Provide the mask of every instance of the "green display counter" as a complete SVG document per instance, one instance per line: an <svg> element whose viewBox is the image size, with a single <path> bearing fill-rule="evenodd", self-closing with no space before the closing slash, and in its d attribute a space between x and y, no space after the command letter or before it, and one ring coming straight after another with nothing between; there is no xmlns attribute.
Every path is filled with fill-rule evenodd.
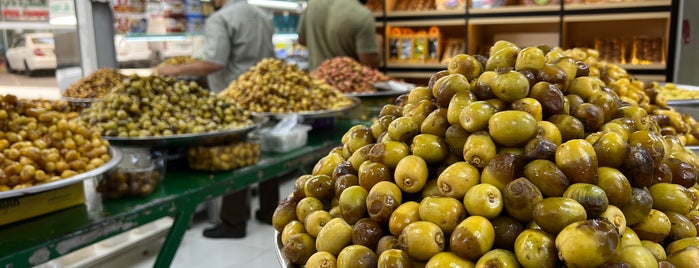
<svg viewBox="0 0 699 268"><path fill-rule="evenodd" d="M227 194L294 169L299 169L312 165L334 147L339 145L341 136L355 123L348 120L336 120L329 126L312 130L309 136L307 145L299 149L280 154L264 153L257 164L232 171L212 173L190 170L186 168L173 168L169 165L165 178L159 187L149 197L112 200L96 200L97 204L88 203L4 226L0 226L0 267L31 267L51 260L105 239L168 216L174 217L174 221L155 263L155 267L166 267L170 265L198 204L209 199Z"/></svg>

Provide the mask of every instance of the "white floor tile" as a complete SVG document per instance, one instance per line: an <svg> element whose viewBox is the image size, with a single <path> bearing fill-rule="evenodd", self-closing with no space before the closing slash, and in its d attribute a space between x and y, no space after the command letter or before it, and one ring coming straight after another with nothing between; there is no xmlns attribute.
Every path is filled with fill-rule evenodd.
<svg viewBox="0 0 699 268"><path fill-rule="evenodd" d="M251 268L269 268L282 267L277 259L274 242L274 230L272 226L258 222L252 217L247 226L247 237L240 239L211 239L203 237L202 231L213 226L205 217L199 217L186 232L171 265L174 268L204 267L211 268L236 268L240 267ZM155 243L150 245L144 245L133 249L141 252L128 252L123 255L125 258L110 260L109 264L103 267L132 267L141 268L152 267L154 263L161 244ZM283 199L292 192L294 180L290 180L280 183L280 195ZM255 211L259 206L258 200L255 196L251 202L252 206L251 211ZM143 254L145 249L149 254Z"/></svg>

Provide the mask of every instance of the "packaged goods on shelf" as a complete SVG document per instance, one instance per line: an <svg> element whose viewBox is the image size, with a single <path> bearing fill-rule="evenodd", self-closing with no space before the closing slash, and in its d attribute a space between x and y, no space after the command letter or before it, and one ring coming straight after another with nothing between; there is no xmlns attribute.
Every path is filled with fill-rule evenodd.
<svg viewBox="0 0 699 268"><path fill-rule="evenodd" d="M623 38L617 37L612 38L596 38L594 42L595 44L594 48L598 51L600 55L600 59L613 63L617 63L626 64L626 42Z"/></svg>
<svg viewBox="0 0 699 268"><path fill-rule="evenodd" d="M124 12L127 13L135 13L144 12L145 10L146 4L146 0L113 0L113 8L115 12L120 13Z"/></svg>
<svg viewBox="0 0 699 268"><path fill-rule="evenodd" d="M202 14L202 10L201 1L199 0L185 0L185 9L184 14L187 16L196 15L201 16Z"/></svg>
<svg viewBox="0 0 699 268"><path fill-rule="evenodd" d="M435 10L435 0L386 0L386 6L388 11L409 11L430 10Z"/></svg>
<svg viewBox="0 0 699 268"><path fill-rule="evenodd" d="M521 0L520 4L521 3L523 5L529 5L542 6L549 5L560 4L560 0Z"/></svg>
<svg viewBox="0 0 699 268"><path fill-rule="evenodd" d="M441 62L446 64L447 63L451 60L451 58L459 54L465 53L466 46L464 40L459 38L449 38L446 42L446 47L445 45L444 51Z"/></svg>
<svg viewBox="0 0 699 268"><path fill-rule="evenodd" d="M439 62L442 52L442 36L438 27L433 26L428 29L423 29L415 30L411 28L407 28L391 27L387 29L387 34L386 51L388 51L388 63L430 63Z"/></svg>
<svg viewBox="0 0 699 268"><path fill-rule="evenodd" d="M471 6L469 7L476 9L484 9L496 7L501 7L503 6L515 4L515 0L469 0Z"/></svg>
<svg viewBox="0 0 699 268"><path fill-rule="evenodd" d="M185 18L179 18L167 17L169 18L165 18L166 28L166 32L174 32L172 33L179 32L185 32L187 28L187 22Z"/></svg>
<svg viewBox="0 0 699 268"><path fill-rule="evenodd" d="M186 0L163 0L162 2L162 6L163 16L168 17L180 17L185 15L186 8L185 1Z"/></svg>
<svg viewBox="0 0 699 268"><path fill-rule="evenodd" d="M631 52L631 64L644 64L661 63L665 63L664 52L665 51L663 39L659 37L655 38L639 36L633 38L633 42Z"/></svg>
<svg viewBox="0 0 699 268"><path fill-rule="evenodd" d="M465 6L465 0L435 0L435 9L438 10L464 10Z"/></svg>
<svg viewBox="0 0 699 268"><path fill-rule="evenodd" d="M186 25L186 31L190 33L204 32L204 25L205 21L202 15L188 15L185 17Z"/></svg>
<svg viewBox="0 0 699 268"><path fill-rule="evenodd" d="M142 33L146 32L148 25L148 18L143 14L121 13L117 13L115 16L115 33Z"/></svg>

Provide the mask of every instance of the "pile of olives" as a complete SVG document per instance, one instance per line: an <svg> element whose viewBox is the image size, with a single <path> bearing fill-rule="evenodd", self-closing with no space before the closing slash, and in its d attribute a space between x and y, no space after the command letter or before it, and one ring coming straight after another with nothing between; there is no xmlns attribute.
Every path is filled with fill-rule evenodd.
<svg viewBox="0 0 699 268"><path fill-rule="evenodd" d="M253 165L259 161L260 155L260 145L254 142L238 141L233 141L223 145L212 145L192 147L188 148L187 157L189 167L196 170L215 171L221 171L230 170L246 166Z"/></svg>
<svg viewBox="0 0 699 268"><path fill-rule="evenodd" d="M110 159L108 142L102 139L99 132L93 130L88 126L77 121L71 120L63 113L58 111L59 107L53 106L46 102L40 102L20 100L14 95L0 96L0 160L0 191L20 189L43 183L50 182L70 177L93 169L103 165Z"/></svg>
<svg viewBox="0 0 699 268"><path fill-rule="evenodd" d="M190 63L197 61L195 60L197 59L191 56L187 55L185 56L178 56L170 57L162 61L158 66L171 65L176 65Z"/></svg>
<svg viewBox="0 0 699 268"><path fill-rule="evenodd" d="M520 48L510 42L498 41L490 49L489 57L458 55L451 60L447 70L434 74L426 87L417 87L391 104L385 105L370 126L356 125L343 134L341 146L334 149L316 163L311 173L296 178L293 192L278 205L273 217L274 228L279 231L283 255L292 263L309 267L685 267L697 267L699 263L699 186L697 182L699 159L677 136L663 134L655 112L669 109L660 102L653 103L636 81L620 69L595 64L599 76L591 76L592 68L585 62L567 55L559 48L535 47Z"/></svg>
<svg viewBox="0 0 699 268"><path fill-rule="evenodd" d="M658 125L661 135L673 135L680 139L683 144L688 145L699 145L699 123L690 115L681 113L667 105L667 100L680 98L689 99L698 94L686 90L676 89L675 85L671 83L661 86L656 83L650 82L643 82L632 79L630 75L624 69L612 64L598 60L598 53L593 50L577 48L563 51L563 54L571 57L576 60L581 61L589 65L590 76L598 77L604 81L608 87L619 93L619 97L623 102L639 106L646 110L647 112Z"/></svg>
<svg viewBox="0 0 699 268"><path fill-rule="evenodd" d="M375 69L363 65L349 57L336 57L324 61L315 69L309 75L315 79L321 80L340 91L345 93L368 92L376 92L374 84L378 82L388 81L390 79L379 71Z"/></svg>
<svg viewBox="0 0 699 268"><path fill-rule="evenodd" d="M230 84L228 88L223 91L218 95L233 98L242 105L245 109L257 112L282 113L329 110L335 110L349 106L353 103L339 91L319 80L314 80L307 74L295 66L278 59L269 58L261 61Z"/></svg>
<svg viewBox="0 0 699 268"><path fill-rule="evenodd" d="M72 85L62 93L63 97L94 99L102 98L112 89L120 85L122 81L126 76L120 73L118 70L110 68L100 68L88 76L82 78Z"/></svg>
<svg viewBox="0 0 699 268"><path fill-rule="evenodd" d="M243 127L253 123L250 112L243 109L232 99L218 97L194 82L187 82L168 77L131 75L128 79L125 79L121 85L113 90L100 101L93 103L91 107L83 110L80 116L82 120L98 129L103 136L134 137L164 136L193 133L199 133Z"/></svg>

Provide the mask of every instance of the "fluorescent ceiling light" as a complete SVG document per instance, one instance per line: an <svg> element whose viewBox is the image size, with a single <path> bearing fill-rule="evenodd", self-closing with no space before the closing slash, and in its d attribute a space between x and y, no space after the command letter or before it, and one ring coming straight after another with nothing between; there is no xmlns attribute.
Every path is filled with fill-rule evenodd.
<svg viewBox="0 0 699 268"><path fill-rule="evenodd" d="M170 36L166 35L154 35L150 36L148 35L144 35L130 36L128 35L124 37L124 41L127 42L137 42L158 41L182 41L186 40L186 36L182 35L174 35Z"/></svg>
<svg viewBox="0 0 699 268"><path fill-rule="evenodd" d="M297 11L301 11L303 8L303 4L300 2L279 1L267 0L247 0L249 4L257 6L266 8L282 10Z"/></svg>
<svg viewBox="0 0 699 268"><path fill-rule="evenodd" d="M50 17L49 24L54 25L76 25L77 23L76 17L74 16L63 16L59 17L55 17L51 18Z"/></svg>

